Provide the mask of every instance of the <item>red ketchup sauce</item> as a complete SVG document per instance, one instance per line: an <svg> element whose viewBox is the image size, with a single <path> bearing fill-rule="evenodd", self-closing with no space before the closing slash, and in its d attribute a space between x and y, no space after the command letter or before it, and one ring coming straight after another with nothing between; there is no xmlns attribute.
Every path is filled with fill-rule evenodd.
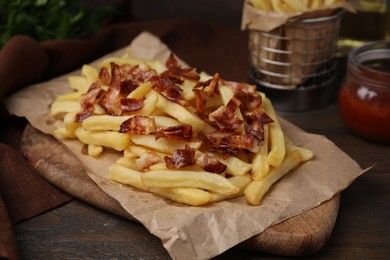
<svg viewBox="0 0 390 260"><path fill-rule="evenodd" d="M364 138L374 141L390 144L390 42L375 42L366 44L351 51L348 57L348 63L347 74L344 83L339 92L339 108L341 117L347 127L356 134Z"/></svg>

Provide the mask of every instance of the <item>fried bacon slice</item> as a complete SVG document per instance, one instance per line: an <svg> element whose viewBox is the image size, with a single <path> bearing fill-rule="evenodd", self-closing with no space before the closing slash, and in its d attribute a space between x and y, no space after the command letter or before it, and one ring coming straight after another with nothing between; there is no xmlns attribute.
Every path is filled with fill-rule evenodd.
<svg viewBox="0 0 390 260"><path fill-rule="evenodd" d="M196 161L195 158L195 150L186 145L184 149L178 149L174 150L173 155L172 157L166 156L165 155L164 160L168 169L178 169L182 167L190 165L194 165Z"/></svg>
<svg viewBox="0 0 390 260"><path fill-rule="evenodd" d="M187 106L189 105L187 101L183 98L181 94L183 90L180 87L167 77L160 76L156 76L151 78L151 82L155 83L153 89L166 98L171 101L181 105L183 106Z"/></svg>
<svg viewBox="0 0 390 260"><path fill-rule="evenodd" d="M126 98L126 96L134 90L141 84L146 81L147 81L157 74L153 69L139 65L133 66L126 64L120 66L114 63L110 63L111 69L111 77L108 84L108 71L100 71L99 75L101 74L103 80L109 87L100 100L99 104L103 106L108 114L113 115L120 115L139 110L143 107L143 99L134 99Z"/></svg>
<svg viewBox="0 0 390 260"><path fill-rule="evenodd" d="M226 170L227 166L215 158L199 152L200 153L196 153L196 164L202 168L203 170L214 173L220 174L224 172Z"/></svg>
<svg viewBox="0 0 390 260"><path fill-rule="evenodd" d="M185 79L195 80L196 81L200 79L200 77L195 68L181 68L173 54L174 53L170 53L170 55L166 61L165 66L166 64L167 70L162 73L161 76L166 77L172 80L173 82L180 83Z"/></svg>
<svg viewBox="0 0 390 260"><path fill-rule="evenodd" d="M75 118L75 122L81 122L85 119L92 115L93 113L95 101L99 99L99 95L100 97L104 91L100 88L101 84L101 81L97 81L92 84L87 92L88 93L83 94L81 100L81 111L76 114Z"/></svg>
<svg viewBox="0 0 390 260"><path fill-rule="evenodd" d="M253 150L255 147L255 140L253 135L247 133L243 134L239 134L232 132L215 131L215 132L207 134L206 135L208 142L212 147L210 151L222 153L228 153L233 154L237 153L239 148L240 149Z"/></svg>
<svg viewBox="0 0 390 260"><path fill-rule="evenodd" d="M174 152L172 157L166 156L164 158L166 165L168 169L178 169L185 166L192 165L196 164L206 171L219 174L226 170L227 166L216 159L200 152L186 145L184 149L176 149Z"/></svg>
<svg viewBox="0 0 390 260"><path fill-rule="evenodd" d="M166 127L162 127L158 128L155 132L155 139L157 140L161 138L180 140L192 141L193 140L193 136L192 125L188 124L179 124L181 125Z"/></svg>
<svg viewBox="0 0 390 260"><path fill-rule="evenodd" d="M161 160L157 153L153 151L146 151L138 158L135 161L137 169L138 170L142 172L143 171L147 170L150 166L155 164L161 161Z"/></svg>
<svg viewBox="0 0 390 260"><path fill-rule="evenodd" d="M157 129L154 118L146 116L144 116L136 115L131 117L122 123L119 130L120 134L121 133L144 134L142 135L154 133Z"/></svg>
<svg viewBox="0 0 390 260"><path fill-rule="evenodd" d="M263 125L266 124L274 122L264 111L262 111L256 110L258 111L253 111L245 113L244 115L248 123L246 126L246 132L249 133L254 136L255 139L259 142L264 140L264 129Z"/></svg>

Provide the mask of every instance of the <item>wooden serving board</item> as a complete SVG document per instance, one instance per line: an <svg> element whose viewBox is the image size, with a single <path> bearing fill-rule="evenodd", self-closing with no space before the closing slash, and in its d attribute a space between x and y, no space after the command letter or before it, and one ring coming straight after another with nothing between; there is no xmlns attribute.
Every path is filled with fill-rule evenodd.
<svg viewBox="0 0 390 260"><path fill-rule="evenodd" d="M28 125L24 131L21 144L21 149L26 157L30 162L42 175L45 178L54 185L73 196L90 204L98 207L131 220L136 221L131 215L121 207L117 201L106 194L89 178L83 166L64 146L51 136L45 134ZM321 249L331 235L337 216L339 204L339 194L333 198L317 207L269 228L266 231L247 240L238 245L238 247L251 250L279 255L294 256L308 255L316 252Z"/></svg>

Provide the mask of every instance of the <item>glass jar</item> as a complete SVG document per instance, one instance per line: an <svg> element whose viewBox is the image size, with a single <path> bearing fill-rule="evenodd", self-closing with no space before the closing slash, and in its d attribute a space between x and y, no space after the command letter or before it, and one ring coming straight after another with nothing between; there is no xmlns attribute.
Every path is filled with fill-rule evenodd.
<svg viewBox="0 0 390 260"><path fill-rule="evenodd" d="M381 42L372 42L352 49L348 56L347 70L347 74L339 93L339 108L341 117L348 128L356 134L367 139L384 143L390 143L390 42L379 41Z"/></svg>

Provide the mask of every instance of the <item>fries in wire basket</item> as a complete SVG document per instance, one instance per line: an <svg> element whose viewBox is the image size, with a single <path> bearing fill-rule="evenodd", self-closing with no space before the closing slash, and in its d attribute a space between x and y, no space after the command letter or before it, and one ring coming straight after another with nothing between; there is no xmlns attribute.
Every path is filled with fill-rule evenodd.
<svg viewBox="0 0 390 260"><path fill-rule="evenodd" d="M75 138L85 144L89 155L98 157L106 148L115 150L124 155L107 169L111 180L153 193L180 203L196 206L240 196L245 196L249 204L258 205L271 186L291 170L313 157L313 153L309 150L295 146L285 137L270 101L263 93L257 92L255 86L222 79L218 73L211 76L205 73L199 73L193 68L182 68L172 53L166 62L133 59L128 54L124 56L108 58L99 64L97 68L87 65L82 66L81 75L69 77L69 84L73 92L60 96L51 105L51 116L61 118L63 125L54 132L58 138Z"/></svg>
<svg viewBox="0 0 390 260"><path fill-rule="evenodd" d="M281 13L288 13L305 12L314 9L329 6L334 4L347 2L345 0L249 0L250 3L256 8L261 10L274 12Z"/></svg>

